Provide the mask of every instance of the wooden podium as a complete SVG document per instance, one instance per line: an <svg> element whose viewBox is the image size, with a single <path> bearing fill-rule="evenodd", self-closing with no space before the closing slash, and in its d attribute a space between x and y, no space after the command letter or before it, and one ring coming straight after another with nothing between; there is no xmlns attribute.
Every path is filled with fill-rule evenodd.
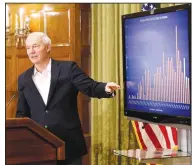
<svg viewBox="0 0 193 165"><path fill-rule="evenodd" d="M11 119L6 119L6 165L14 165L18 164L29 165L55 165L57 164L57 160L64 160L65 158L65 151L64 146L65 146L64 142L48 131L30 119L28 118L9 118Z"/></svg>

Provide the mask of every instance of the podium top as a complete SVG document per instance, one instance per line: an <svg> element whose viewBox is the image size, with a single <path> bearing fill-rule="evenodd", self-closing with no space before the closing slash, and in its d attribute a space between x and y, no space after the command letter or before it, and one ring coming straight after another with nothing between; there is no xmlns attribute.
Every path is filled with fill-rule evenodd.
<svg viewBox="0 0 193 165"><path fill-rule="evenodd" d="M29 118L25 117L23 118L7 118L6 121L6 129L15 128L26 128L33 132L37 134L42 138L44 139L57 148L65 145L64 141L63 141L41 126Z"/></svg>

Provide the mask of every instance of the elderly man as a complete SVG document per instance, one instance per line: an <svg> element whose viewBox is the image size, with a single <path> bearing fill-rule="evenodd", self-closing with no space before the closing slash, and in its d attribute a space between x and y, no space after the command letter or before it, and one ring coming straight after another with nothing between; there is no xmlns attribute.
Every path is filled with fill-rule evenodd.
<svg viewBox="0 0 193 165"><path fill-rule="evenodd" d="M110 98L114 96L114 91L120 88L120 86L113 82L105 83L95 81L86 75L78 66L74 61L57 61L51 58L50 59L51 42L50 38L45 34L41 32L33 32L26 38L26 47L28 56L30 60L34 65L33 67L27 70L18 77L18 88L19 94L16 117L28 117L30 118L51 132L65 142L66 160L59 162L59 164L72 165L81 165L81 159L83 155L87 153L86 147L79 117L77 107L77 97L79 90L90 97L105 98Z"/></svg>

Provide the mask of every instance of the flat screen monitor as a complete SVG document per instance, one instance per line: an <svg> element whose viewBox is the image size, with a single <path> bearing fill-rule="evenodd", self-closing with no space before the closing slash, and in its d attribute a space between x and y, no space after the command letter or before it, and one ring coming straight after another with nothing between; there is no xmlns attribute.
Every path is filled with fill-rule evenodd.
<svg viewBox="0 0 193 165"><path fill-rule="evenodd" d="M132 119L139 120L145 122L149 122L161 124L181 125L190 126L191 124L191 4L186 4L177 6L159 9L155 9L154 11L148 11L124 15L122 17L123 53L124 92L124 114Z"/></svg>

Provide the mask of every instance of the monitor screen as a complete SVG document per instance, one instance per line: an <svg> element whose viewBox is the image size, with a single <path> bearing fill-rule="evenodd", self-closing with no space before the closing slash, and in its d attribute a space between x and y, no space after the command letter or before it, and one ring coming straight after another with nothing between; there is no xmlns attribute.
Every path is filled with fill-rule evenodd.
<svg viewBox="0 0 193 165"><path fill-rule="evenodd" d="M190 8L186 6L182 9L171 7L170 10L159 9L159 12L152 14L149 11L137 16L133 15L126 15L122 17L123 29L124 78L125 92L125 115L129 116L138 117L148 120L158 122L174 122L178 123L177 119L184 119L187 125L190 124L190 119L188 124L187 120L191 118L191 108L190 101L191 93L190 86L191 82L190 79L191 73L190 62L190 36L191 38L190 29Z"/></svg>

